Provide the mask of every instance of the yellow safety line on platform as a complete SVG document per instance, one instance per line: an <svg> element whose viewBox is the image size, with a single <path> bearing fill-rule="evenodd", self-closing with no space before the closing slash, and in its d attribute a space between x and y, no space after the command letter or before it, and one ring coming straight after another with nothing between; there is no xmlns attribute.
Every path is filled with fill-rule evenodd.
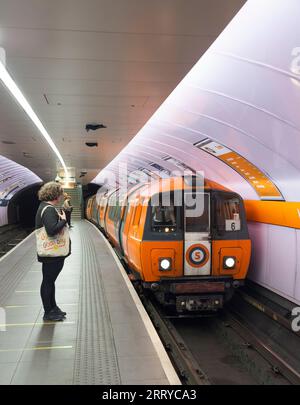
<svg viewBox="0 0 300 405"><path fill-rule="evenodd" d="M47 325L60 324L60 325L65 324L63 325L70 324L74 324L77 322L71 321L64 321L60 322L48 321L44 321L46 322L28 323L23 323L5 324L0 324L0 328L12 327L27 326L43 325ZM1 333L0 336L1 338Z"/></svg>
<svg viewBox="0 0 300 405"><path fill-rule="evenodd" d="M15 293L40 293L40 290L16 290ZM77 289L66 289L60 288L60 291L71 291L76 292L79 290Z"/></svg>
<svg viewBox="0 0 300 405"><path fill-rule="evenodd" d="M8 309L25 308L32 307L37 306L35 307L40 307L40 304L28 304L26 305L12 305L4 306L4 309ZM71 303L67 304L66 303L62 305L67 306L76 306L79 304L75 303Z"/></svg>
<svg viewBox="0 0 300 405"><path fill-rule="evenodd" d="M25 348L7 349L0 349L0 352L10 352L23 351L27 351L44 350L48 350L65 349L70 349L74 347L72 346L47 346L43 347L44 346L40 347Z"/></svg>

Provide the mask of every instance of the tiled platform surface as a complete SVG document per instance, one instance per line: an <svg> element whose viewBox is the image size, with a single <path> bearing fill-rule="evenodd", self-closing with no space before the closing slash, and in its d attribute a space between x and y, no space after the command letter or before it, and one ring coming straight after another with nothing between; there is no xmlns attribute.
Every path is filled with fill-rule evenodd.
<svg viewBox="0 0 300 405"><path fill-rule="evenodd" d="M56 295L58 305L67 312L66 321L57 323L44 323L42 319L43 313L39 291L41 280L41 263L37 263L35 249L35 238L33 234L0 261L0 384L175 384L179 382L155 332L151 331L152 325L136 302L135 292L129 292L130 285L124 276L108 245L95 227L86 221L76 221L71 231L72 247L72 255L66 259L64 267L56 283Z"/></svg>

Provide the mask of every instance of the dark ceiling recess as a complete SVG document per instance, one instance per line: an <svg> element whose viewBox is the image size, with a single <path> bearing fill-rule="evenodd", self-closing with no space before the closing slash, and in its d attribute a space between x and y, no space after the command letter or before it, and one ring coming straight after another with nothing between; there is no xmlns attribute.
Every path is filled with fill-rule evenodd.
<svg viewBox="0 0 300 405"><path fill-rule="evenodd" d="M7 141L3 140L2 143L5 144L9 144L7 145L14 144L16 143L12 141Z"/></svg>
<svg viewBox="0 0 300 405"><path fill-rule="evenodd" d="M92 123L90 124L86 124L86 127L85 128L87 132L90 130L94 131L98 129L104 128L108 128L106 126L102 124Z"/></svg>
<svg viewBox="0 0 300 405"><path fill-rule="evenodd" d="M89 147L97 147L98 145L98 143L96 142L86 142L85 144Z"/></svg>

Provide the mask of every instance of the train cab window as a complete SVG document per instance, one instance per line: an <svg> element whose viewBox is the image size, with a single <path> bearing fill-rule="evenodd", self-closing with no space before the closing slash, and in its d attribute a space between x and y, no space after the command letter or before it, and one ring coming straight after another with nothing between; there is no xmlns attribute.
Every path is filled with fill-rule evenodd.
<svg viewBox="0 0 300 405"><path fill-rule="evenodd" d="M171 232L175 232L177 227L176 220L176 210L174 205L166 206L159 205L155 206L152 206L151 217L151 228L153 232L164 232L166 233Z"/></svg>
<svg viewBox="0 0 300 405"><path fill-rule="evenodd" d="M190 205L185 204L185 232L196 233L209 232L210 228L209 203L209 194L198 194L199 198L194 197L195 202L188 204Z"/></svg>
<svg viewBox="0 0 300 405"><path fill-rule="evenodd" d="M217 227L219 232L232 232L241 230L240 207L240 200L236 197L227 197L223 196L225 197L221 199L217 202L217 208L216 212L217 216L216 220Z"/></svg>

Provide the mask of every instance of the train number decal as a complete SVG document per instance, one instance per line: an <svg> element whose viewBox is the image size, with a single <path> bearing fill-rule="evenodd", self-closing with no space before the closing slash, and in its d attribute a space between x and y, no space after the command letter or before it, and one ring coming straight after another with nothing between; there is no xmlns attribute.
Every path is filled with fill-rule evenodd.
<svg viewBox="0 0 300 405"><path fill-rule="evenodd" d="M194 244L189 247L186 252L186 260L190 266L199 268L202 267L208 262L209 258L209 252L207 248L204 245L200 244Z"/></svg>

